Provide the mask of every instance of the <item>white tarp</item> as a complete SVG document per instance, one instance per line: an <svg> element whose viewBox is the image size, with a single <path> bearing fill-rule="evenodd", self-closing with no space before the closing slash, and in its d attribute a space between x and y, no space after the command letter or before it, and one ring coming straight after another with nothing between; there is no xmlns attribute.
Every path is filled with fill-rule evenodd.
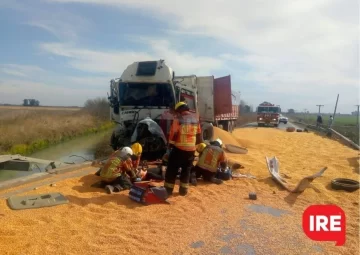
<svg viewBox="0 0 360 255"><path fill-rule="evenodd" d="M137 131L139 124L146 124L148 127L149 132L154 135L158 136L162 138L164 142L164 144L167 144L167 141L163 132L160 126L153 120L149 117L146 117L146 118L140 121L139 121L131 138L131 141L132 143L136 141L137 135Z"/></svg>

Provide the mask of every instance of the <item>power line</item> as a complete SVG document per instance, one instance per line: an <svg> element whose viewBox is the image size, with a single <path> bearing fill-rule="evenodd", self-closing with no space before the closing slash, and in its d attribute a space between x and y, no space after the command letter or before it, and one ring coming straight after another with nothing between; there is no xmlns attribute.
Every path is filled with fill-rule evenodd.
<svg viewBox="0 0 360 255"><path fill-rule="evenodd" d="M321 107L325 106L323 105L315 105L318 106L319 110L318 113L320 114Z"/></svg>

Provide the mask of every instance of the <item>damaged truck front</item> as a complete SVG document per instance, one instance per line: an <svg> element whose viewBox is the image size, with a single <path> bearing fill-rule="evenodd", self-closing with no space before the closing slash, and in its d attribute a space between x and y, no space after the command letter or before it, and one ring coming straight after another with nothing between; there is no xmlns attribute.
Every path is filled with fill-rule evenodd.
<svg viewBox="0 0 360 255"><path fill-rule="evenodd" d="M109 100L110 104L110 116L111 120L117 123L111 138L111 145L114 150L124 146L128 146L135 141L140 143L143 148L143 158L161 158L162 154L166 151L166 138L159 124L171 107L175 105L176 101L173 81L174 73L170 67L165 64L163 59L158 61L154 61L136 62L130 65L125 69L120 78L111 80Z"/></svg>

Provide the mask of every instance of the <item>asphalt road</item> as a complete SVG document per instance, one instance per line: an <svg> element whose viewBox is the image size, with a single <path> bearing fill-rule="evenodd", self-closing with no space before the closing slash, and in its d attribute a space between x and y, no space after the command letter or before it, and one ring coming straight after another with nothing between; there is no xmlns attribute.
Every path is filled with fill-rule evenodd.
<svg viewBox="0 0 360 255"><path fill-rule="evenodd" d="M278 127L280 129L286 130L285 129L288 127L293 127L297 129L302 128L298 126L297 125L290 122L286 123L288 124L280 123ZM258 127L257 123L255 122L251 122L253 123L249 123L241 127ZM269 127L266 126L261 128L274 128L273 126L269 126Z"/></svg>

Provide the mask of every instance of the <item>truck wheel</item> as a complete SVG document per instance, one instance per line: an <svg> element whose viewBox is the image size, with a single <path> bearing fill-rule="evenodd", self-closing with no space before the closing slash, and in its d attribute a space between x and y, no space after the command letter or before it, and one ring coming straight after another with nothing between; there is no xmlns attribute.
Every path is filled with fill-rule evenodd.
<svg viewBox="0 0 360 255"><path fill-rule="evenodd" d="M278 124L274 124L274 127L278 127Z"/></svg>
<svg viewBox="0 0 360 255"><path fill-rule="evenodd" d="M224 128L224 130L229 132L229 121L224 121L222 122L224 127L223 130Z"/></svg>
<svg viewBox="0 0 360 255"><path fill-rule="evenodd" d="M232 133L232 125L231 121L227 121L226 123L225 121L225 125L226 129L225 130L230 133Z"/></svg>
<svg viewBox="0 0 360 255"><path fill-rule="evenodd" d="M202 134L203 140L212 140L214 133L213 126L209 123L203 123L201 127L202 131Z"/></svg>

